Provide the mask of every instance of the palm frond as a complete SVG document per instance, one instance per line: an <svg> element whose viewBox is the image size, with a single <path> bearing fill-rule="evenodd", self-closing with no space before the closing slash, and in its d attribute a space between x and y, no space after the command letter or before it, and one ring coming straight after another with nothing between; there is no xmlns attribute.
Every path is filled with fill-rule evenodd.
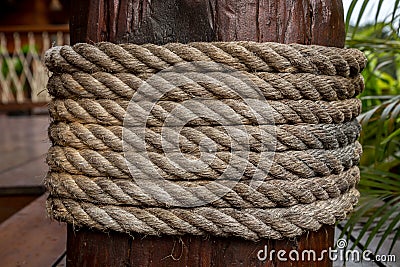
<svg viewBox="0 0 400 267"><path fill-rule="evenodd" d="M400 234L400 224L399 220L400 212L400 176L389 172L377 171L372 168L362 168L362 178L359 187L363 195L360 200L360 204L344 226L342 233L343 236L346 232L354 234L356 226L360 226L356 239L353 243L353 248L359 244L362 240L366 240L363 244L367 249L373 241L377 240L378 245L376 246L375 253L377 253L389 236L394 234L391 246L392 250Z"/></svg>
<svg viewBox="0 0 400 267"><path fill-rule="evenodd" d="M349 7L346 17L345 25L346 29L346 32L350 31L349 30L351 17L352 17L354 10L355 7L358 2L358 0L352 0L352 1Z"/></svg>
<svg viewBox="0 0 400 267"><path fill-rule="evenodd" d="M398 23L398 15L400 7L400 0L397 0L393 3L387 3L390 1L382 0L377 1L363 0L352 0L349 7L346 17L345 23L346 31L353 40L358 34L359 27L362 20L365 16L370 14L366 14L367 7L375 8L375 16L374 25L376 31L377 27L380 23L379 18L380 13L381 15L382 7L385 5L392 4L392 12L390 16L384 20L391 29L391 33L395 33L396 36L399 32ZM351 25L351 18L355 15L354 13L357 5L361 5L360 9L356 17L356 23L353 25Z"/></svg>
<svg viewBox="0 0 400 267"><path fill-rule="evenodd" d="M365 12L367 6L369 2L369 0L364 0L361 7L360 11L358 15L356 23L354 27L352 36L354 37L360 24L362 18Z"/></svg>
<svg viewBox="0 0 400 267"><path fill-rule="evenodd" d="M362 131L360 139L364 152L360 162L361 178L359 185L361 196L359 205L343 227L342 236L346 233L352 233L355 238L354 247L362 241L365 250L374 242L377 253L384 243L390 241L390 252L394 249L396 243L400 238L400 174L400 144L400 38L399 34L400 22L400 0L391 1L385 0L374 1L364 0L352 0L350 4L346 18L346 46L362 50L368 58L368 63L363 73L366 87L360 96L363 104L363 113L358 118L362 125ZM362 25L363 18L375 7L374 20L368 25ZM391 14L380 21L382 11L387 5L391 5ZM355 10L360 10L356 15ZM352 20L356 23L351 25Z"/></svg>

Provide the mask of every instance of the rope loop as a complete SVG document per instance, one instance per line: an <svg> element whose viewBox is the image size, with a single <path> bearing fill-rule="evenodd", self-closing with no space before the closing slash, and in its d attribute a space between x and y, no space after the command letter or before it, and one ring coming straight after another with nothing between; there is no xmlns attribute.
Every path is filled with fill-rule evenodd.
<svg viewBox="0 0 400 267"><path fill-rule="evenodd" d="M244 42L219 42L171 43L161 46L153 44L114 44L105 42L94 44L80 44L50 48L45 55L45 63L51 74L47 88L53 98L49 104L49 111L52 119L48 131L52 145L47 156L49 171L45 179L45 185L50 194L47 203L47 210L53 218L81 227L87 227L103 231L133 232L148 235L198 235L235 236L250 240L290 238L298 236L307 231L315 231L325 224L331 225L345 218L357 203L359 196L356 186L360 178L358 166L362 149L357 141L361 128L357 120L361 110L361 102L355 97L364 90L364 82L360 73L366 66L366 57L358 50L311 45Z"/></svg>

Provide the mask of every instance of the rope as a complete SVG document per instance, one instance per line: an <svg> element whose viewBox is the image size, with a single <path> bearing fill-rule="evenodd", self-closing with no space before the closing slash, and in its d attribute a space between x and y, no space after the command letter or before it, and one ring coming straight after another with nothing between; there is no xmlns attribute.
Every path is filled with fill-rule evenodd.
<svg viewBox="0 0 400 267"><path fill-rule="evenodd" d="M278 126L268 125L253 126L248 124L243 129L233 126L207 126L175 128L171 127L149 127L145 129L146 152L162 152L166 146L173 149L178 149L184 153L193 153L200 152L203 139L208 138L216 143L216 151L230 151L233 146L241 150L249 149L254 152L275 151L318 149L335 149L354 143L358 137L361 129L357 120L340 124L315 124L289 125L283 124ZM55 145L72 147L79 150L85 149L98 150L110 150L123 153L123 144L129 146L129 150L140 152L143 148L139 144L142 136L130 128L125 128L121 126L105 126L97 124L84 124L76 122L68 123L60 122L51 124L49 128L49 136ZM248 145L240 143L240 138L234 138L249 135ZM180 136L179 149L173 146L174 136ZM162 143L167 141L167 145Z"/></svg>
<svg viewBox="0 0 400 267"><path fill-rule="evenodd" d="M88 73L100 72L119 73L153 73L184 62L205 62L209 61L227 65L240 71L253 72L271 72L294 73L299 72L347 77L356 75L366 66L366 60L362 52L352 49L341 49L332 47L310 46L295 44L288 45L275 43L238 42L191 43L187 44L171 43L161 46L150 44L143 45L129 44L115 44L103 42L94 45L81 43L71 46L55 47L46 52L45 61L50 71L57 73L70 73L82 71Z"/></svg>
<svg viewBox="0 0 400 267"><path fill-rule="evenodd" d="M189 126L195 126L216 125L216 122L207 120L198 115L206 113L211 117L225 119L233 125L239 123L245 125L250 125L259 124L259 117L265 117L276 124L296 124L300 123L317 124L343 123L354 119L360 114L361 108L361 101L358 99L350 99L329 102L321 101L299 100L265 101L263 105L255 108L251 108L243 101L225 99L215 106L215 101L208 102L207 100L197 101L195 106L191 108L172 101L160 101L155 104L151 102L138 103L133 105L129 101L123 100L95 99L83 99L79 100L67 99L64 100L56 99L49 103L49 109L51 117L59 121L101 124L102 125L122 125L125 123L130 126L142 126L142 116L135 117L130 114L145 114L146 110L143 107L153 106L146 122L147 126L151 127L155 126L162 127L166 119L173 110L176 119L182 122L172 126L178 126L187 121L186 118L191 117L197 117L196 119L186 123ZM130 111L127 113L128 105ZM235 115L231 120L232 114Z"/></svg>
<svg viewBox="0 0 400 267"><path fill-rule="evenodd" d="M165 154L151 152L139 153L133 152L134 159L127 164L126 154L111 151L79 150L69 147L62 147L54 146L49 149L47 161L51 171L66 172L73 174L81 174L89 176L109 176L128 180L133 174L136 179L150 179L158 173L163 179L170 180L179 179L183 180L216 179L231 165L238 169L236 174L240 173L240 169L244 168L243 179L252 179L255 174L270 175L278 179L288 179L292 180L309 177L338 173L359 163L361 152L361 145L358 143L334 150L316 150L292 151L277 153L262 153L248 152L248 158L242 158L240 153L233 153L222 151L215 152L215 159L199 170L192 170L185 168L186 161L181 162L178 151ZM194 157L190 153L186 157Z"/></svg>
<svg viewBox="0 0 400 267"><path fill-rule="evenodd" d="M232 236L236 236L251 240L258 240L264 238L280 239L286 237L297 237L308 231L315 231L321 228L322 224L332 225L338 220L343 220L357 202L359 195L358 191L354 188L336 198L305 204L296 205L291 207L266 209L252 208L246 209L224 208L202 207L189 209L175 208L166 209L162 208L139 208L128 206L102 205L65 198L58 198L48 197L47 208L54 218L65 221L77 227L88 227L103 231L134 232L146 235L182 235L186 234L197 235Z"/></svg>
<svg viewBox="0 0 400 267"><path fill-rule="evenodd" d="M258 88L267 100L281 100L285 99L298 100L302 99L335 101L347 99L359 94L363 89L363 79L361 75L350 78L346 78L339 76L334 76L318 75L306 73L277 73L260 72L256 73L244 73L249 82ZM54 74L49 80L47 87L50 93L59 98L66 98L77 99L84 98L125 99L130 100L137 91L143 84L144 80L133 74L127 73L120 73L112 74L105 72L88 73L80 72L69 74L70 73ZM226 86L215 86L218 81L219 72L215 72L201 76L201 83L189 77L198 75L198 73L184 73L183 75L188 78L188 83L169 91L159 99L161 100L182 101L191 99L194 97L217 99L240 99L240 96ZM173 82L177 75L182 79L182 74L172 73L164 74L157 82L159 87L164 87ZM156 90L158 86L154 86Z"/></svg>
<svg viewBox="0 0 400 267"><path fill-rule="evenodd" d="M139 45L102 43L55 47L46 52L45 63L52 74L46 87L53 98L48 107L52 120L49 128L49 137L53 143L46 158L50 169L44 183L50 193L47 203L47 211L54 218L74 225L103 231L134 232L146 235L197 235L236 236L251 240L297 237L307 231L316 231L324 224L333 224L345 218L357 202L359 194L355 188L360 178L358 164L362 150L357 140L360 133L360 126L356 118L361 112L361 102L355 98L365 88L361 73L367 61L359 50L294 44L242 42L219 42L211 43L168 44L161 46L150 44Z"/></svg>
<svg viewBox="0 0 400 267"><path fill-rule="evenodd" d="M353 167L343 172L323 177L303 178L292 181L275 179L270 176L266 177L264 182L251 185L245 181L235 183L225 180L218 181L211 186L205 187L208 183L204 181L196 181L189 183L185 181L174 181L167 186L159 185L155 191L158 196L157 199L141 188L141 186L129 179L112 179L105 177L90 177L82 175L73 175L65 173L50 172L46 179L46 185L53 195L59 197L95 203L101 203L109 205L124 205L153 207L166 206L158 198L165 199L172 198L182 205L190 201L201 201L209 203L209 206L221 208L227 207L244 208L262 208L287 207L299 204L306 204L321 200L338 197L342 194L347 192L359 182L359 171L357 167ZM228 192L221 197L217 195L219 191Z"/></svg>

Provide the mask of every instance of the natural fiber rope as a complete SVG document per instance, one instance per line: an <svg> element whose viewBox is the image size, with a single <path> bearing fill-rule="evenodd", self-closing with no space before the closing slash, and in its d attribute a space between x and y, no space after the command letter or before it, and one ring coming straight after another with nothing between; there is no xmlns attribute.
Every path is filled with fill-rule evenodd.
<svg viewBox="0 0 400 267"><path fill-rule="evenodd" d="M255 188L245 181L235 182L234 187L230 181L218 181L210 187L200 187L193 190L191 186L200 186L210 183L206 181L198 181L192 182L178 181L168 184L169 188L158 187L156 191L160 199L172 198L183 203L188 200L196 199L207 202L212 207L260 208L287 207L299 204L305 204L337 197L353 188L359 182L359 171L357 167L353 167L341 173L322 177L304 178L293 181L275 179L269 176ZM59 197L110 205L125 205L155 207L161 207L166 205L152 196L131 179L112 179L105 177L91 177L80 175L73 175L65 173L50 172L46 179L46 185L53 195ZM228 191L221 197L214 201L215 193L221 191Z"/></svg>
<svg viewBox="0 0 400 267"><path fill-rule="evenodd" d="M48 107L53 121L48 129L53 145L49 150L47 161L51 168L44 182L50 193L46 208L53 217L80 227L88 227L104 231L134 232L147 235L202 235L237 236L248 239L295 237L309 230L318 230L322 224L332 224L344 218L357 202L358 193L355 187L359 180L358 164L362 148L356 140L361 129L356 119L361 110L360 101L354 98L365 88L360 71L365 67L366 59L358 50L293 44L241 42L211 43L168 44L164 46L102 43L57 47L50 49L45 56L46 64L53 74L48 83L48 90L54 98ZM186 168L186 161L175 156L182 154L184 158L200 161L204 158L211 158L202 170ZM144 98L138 101L134 98L145 83L153 89L157 101ZM247 102L246 98L254 98L253 87L260 92L259 102ZM214 152L202 146L205 139L215 143ZM240 72L239 76L225 73L226 67ZM248 144L235 139L235 135L248 137ZM186 106L185 101L197 99L195 107ZM175 140L169 138L179 138L179 147L174 147ZM230 167L230 176L221 176ZM166 124L172 113L175 120ZM137 133L143 126L144 136ZM268 113L267 120L258 120ZM222 67L208 63L220 63ZM260 106L248 106L260 102Z"/></svg>
<svg viewBox="0 0 400 267"><path fill-rule="evenodd" d="M129 106L130 110L128 114L127 112L129 101L123 100L93 99L87 99L77 100L69 99L61 100L57 99L50 102L49 107L50 115L55 119L59 121L77 122L84 123L92 123L104 125L123 125L124 121L128 126L142 126L141 117L137 118L130 114L142 114L146 111L139 106ZM341 123L355 119L360 114L361 108L361 102L357 99L347 99L342 101L335 101L329 102L321 101L299 100L265 101L269 108L268 114L275 124L290 124L307 123L311 124L326 123ZM233 112L241 119L240 123L244 125L251 125L259 123L259 115L258 110L250 109L244 101L226 99L221 101L222 107L229 107L230 112L225 114L226 109L218 109L219 106L213 107L208 105L207 100L201 102L197 102L197 107L201 105L210 115L210 117L222 117L231 116ZM181 108L176 114L175 120L180 120L185 122L185 118L190 114L196 115L196 110L191 110L183 106L176 102L168 101L159 101L153 107L147 119L147 126L153 126L162 127L166 118L168 117L171 111ZM205 120L201 117L186 124L189 126L200 126L215 125L215 122ZM151 102L142 104L148 106L152 104ZM233 120L233 126L238 120Z"/></svg>
<svg viewBox="0 0 400 267"><path fill-rule="evenodd" d="M233 133L239 136L249 135L248 146L237 143L238 148L249 149L256 152L267 151L276 151L316 149L334 149L352 144L358 137L361 129L357 119L343 124L323 124L281 125L277 126L267 125L254 126L246 125L243 129L232 126L207 126L175 128L171 127L149 127L145 129L146 152L163 152L163 142L169 142L168 136L180 136L179 149L184 153L192 153L199 152L199 147L203 138L209 138L217 144L216 151L231 151L232 142L238 142L228 134ZM60 122L51 124L49 128L49 136L52 142L56 145L72 147L76 149L109 150L120 152L124 151L122 137L129 150L140 152L142 147L136 144L141 142L140 136L129 128L125 128L121 126L104 126L97 124L83 124L76 122L68 123Z"/></svg>
<svg viewBox="0 0 400 267"><path fill-rule="evenodd" d="M172 161L179 152L166 154L162 153L144 152L135 153L135 162L130 162L131 167L136 169L135 178L145 178L154 173L153 168L166 180L182 180L217 179L229 165L231 161L240 163L240 167L246 167L242 179L251 179L255 173L260 172L265 176L270 175L278 179L285 179L292 180L338 173L353 166L358 164L361 153L361 145L357 142L349 146L333 150L316 150L290 151L271 154L267 152L260 157L259 153L249 152L246 159L235 153L221 151L215 153L215 160L199 172L195 170L186 170L180 161ZM52 146L49 150L47 160L51 171L60 172L67 172L73 174L81 174L89 176L109 176L124 179L130 179L131 174L123 153L108 151L99 151L83 149L79 150L69 147ZM187 154L188 158L193 155Z"/></svg>
<svg viewBox="0 0 400 267"><path fill-rule="evenodd" d="M168 209L162 208L152 208L94 204L90 202L78 201L72 199L51 197L48 199L47 206L54 218L62 220L78 227L87 227L105 231L134 232L147 235L182 235L186 234L199 235L232 236L236 236L252 240L258 240L262 238L279 239L285 237L298 237L306 231L316 231L324 224L332 225L338 220L343 220L357 202L359 195L358 191L354 188L336 198L305 204L301 204L286 208L261 209L257 208L241 209L227 208L202 207L189 209L173 208Z"/></svg>
<svg viewBox="0 0 400 267"><path fill-rule="evenodd" d="M345 77L355 76L365 67L366 61L364 56L360 51L353 49L342 49L330 47L310 46L295 44L289 45L274 43L236 42L192 43L186 44L172 43L161 46L150 44L141 45L131 44L114 44L102 42L95 45L79 43L73 46L54 47L46 53L45 62L50 71L57 73L71 73L81 71L91 73L104 71L111 73L153 73L184 62L205 62L210 61L227 65L238 70L252 72L256 71L267 72L295 73L299 72L328 75L337 75Z"/></svg>
<svg viewBox="0 0 400 267"><path fill-rule="evenodd" d="M245 73L245 77L249 79L250 84L256 86L267 100L278 100L287 99L298 100L302 99L315 100L326 100L331 101L347 99L359 94L363 89L363 79L360 74L352 78L346 78L339 76L334 76L318 75L306 73L275 73L259 72L257 73ZM56 74L50 77L47 87L50 93L59 98L69 98L73 99L84 98L125 99L130 100L137 91L143 84L143 80L133 74L127 73L120 73L112 74L104 72L97 72L92 74L80 72L70 74L66 73L62 74ZM219 72L203 75L200 83L193 78L190 82L168 92L159 99L161 100L182 101L197 97L215 99L241 99L236 93L225 86L215 86ZM166 78L167 74L172 81L177 75L185 75L190 79L190 74L167 73L156 82L158 86L164 87L170 83ZM157 85L153 85L157 90Z"/></svg>

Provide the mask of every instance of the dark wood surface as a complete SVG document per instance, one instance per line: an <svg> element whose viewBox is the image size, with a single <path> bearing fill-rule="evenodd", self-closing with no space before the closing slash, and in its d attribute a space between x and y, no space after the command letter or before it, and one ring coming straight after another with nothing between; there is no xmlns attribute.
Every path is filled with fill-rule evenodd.
<svg viewBox="0 0 400 267"><path fill-rule="evenodd" d="M46 196L42 196L34 201L30 204L1 224L0 225L0 266L4 267L27 266L39 267L40 266L51 266L62 256L65 251L66 243L66 229L65 225L52 221L48 217L45 210L45 204Z"/></svg>
<svg viewBox="0 0 400 267"><path fill-rule="evenodd" d="M47 169L45 162L45 154L49 146L47 135L47 130L49 119L47 116L34 116L30 117L26 116L11 117L0 114L0 214L0 223L25 206L44 192L43 179Z"/></svg>
<svg viewBox="0 0 400 267"><path fill-rule="evenodd" d="M12 117L0 114L0 267L29 266L51 266L64 254L66 247L66 226L55 221L51 221L46 213L45 205L46 196L40 196L44 193L43 182L47 169L45 162L45 155L50 145L47 135L47 129L50 121L48 116L18 116Z"/></svg>
<svg viewBox="0 0 400 267"><path fill-rule="evenodd" d="M280 261L274 256L272 261L261 261L256 257L259 251L283 250L287 251L286 258L290 250L299 250L314 249L319 256L321 251L327 242L333 243L334 235L334 228L330 226L323 227L319 232L311 232L300 237L296 240L265 240L258 242L247 241L239 238L197 237L192 236L174 237L146 237L137 235L129 236L125 234L115 233L103 234L88 230L78 231L73 231L72 226L68 226L67 249L67 266L149 266L153 267L218 266L266 266L270 267L297 266L318 267L331 265L327 259L318 262L306 261ZM263 256L264 252L259 254Z"/></svg>
<svg viewBox="0 0 400 267"><path fill-rule="evenodd" d="M47 164L45 162L45 155L38 157L34 157L19 165L0 173L0 195L2 190L6 188L14 188L41 187L43 183L43 180L48 168Z"/></svg>
<svg viewBox="0 0 400 267"><path fill-rule="evenodd" d="M27 205L38 197L38 195L31 194L27 195L16 194L10 195L9 194L3 195L1 191L0 192L0 224Z"/></svg>
<svg viewBox="0 0 400 267"><path fill-rule="evenodd" d="M343 8L341 0L218 0L201 1L197 0L99 0L83 1L73 0L72 5L72 14L70 26L71 43L109 41L117 43L131 42L164 44L168 42L219 41L249 40L262 42L267 41L290 43L314 44L343 47L345 35L343 17ZM176 237L154 237L113 233L103 233L83 229L76 231L69 225L68 229L67 266L222 266L332 266L328 259L317 262L284 262L276 260L262 262L257 259L257 252L266 245L271 249L288 251L292 249L312 249L319 251L333 246L333 227L326 226L315 232L306 234L294 240L263 240L257 243L236 238L196 237L192 236Z"/></svg>
<svg viewBox="0 0 400 267"><path fill-rule="evenodd" d="M36 24L30 24L26 25L0 25L0 32L5 33L13 33L17 32L21 33L26 33L30 32L34 33L38 33L42 34L43 32L54 33L60 32L65 33L69 33L69 25L67 24L61 24L57 25L51 24L40 25Z"/></svg>
<svg viewBox="0 0 400 267"><path fill-rule="evenodd" d="M119 43L127 42L160 44L170 42L211 41L223 41L248 40L261 42L272 41L283 43L292 43L315 44L344 47L345 35L342 0L287 0L283 1L275 0L190 0L97 0L83 1L73 0L72 4L71 27L71 43L109 41Z"/></svg>
<svg viewBox="0 0 400 267"><path fill-rule="evenodd" d="M25 102L21 103L14 103L0 104L0 112L3 113L11 111L20 111L31 110L35 108L46 108L48 103L49 102ZM14 45L11 41L7 44L8 46L8 51L14 51ZM23 35L22 37L22 41L23 43L27 43L25 40L27 36L28 35Z"/></svg>
<svg viewBox="0 0 400 267"><path fill-rule="evenodd" d="M45 163L45 155L50 145L47 135L47 128L50 121L48 116L20 116L12 117L0 114L0 191L6 188L23 187L37 187L42 185L43 179L47 171L47 166Z"/></svg>

